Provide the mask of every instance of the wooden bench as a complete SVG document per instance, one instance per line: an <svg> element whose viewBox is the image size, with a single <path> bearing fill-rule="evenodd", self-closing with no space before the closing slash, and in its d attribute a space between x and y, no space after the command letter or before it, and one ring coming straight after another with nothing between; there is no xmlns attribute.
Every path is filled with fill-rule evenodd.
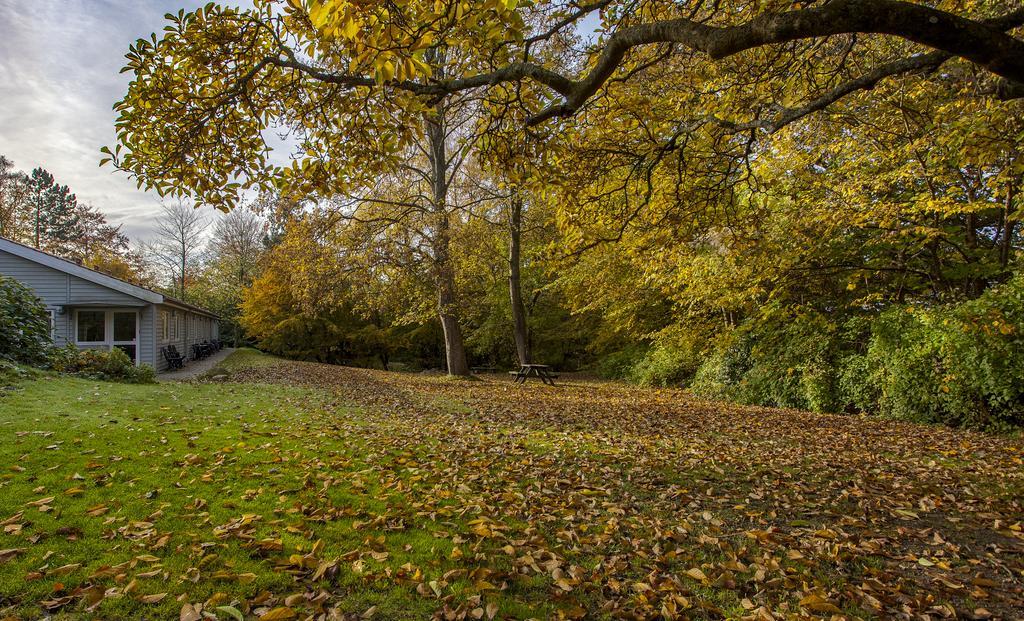
<svg viewBox="0 0 1024 621"><path fill-rule="evenodd" d="M184 360L182 357L173 346L161 347L161 353L168 364L170 369L181 369L184 365Z"/></svg>
<svg viewBox="0 0 1024 621"><path fill-rule="evenodd" d="M192 347L192 360L199 360L206 357L207 352L204 346L198 343L194 343L191 347Z"/></svg>
<svg viewBox="0 0 1024 621"><path fill-rule="evenodd" d="M552 372L548 371L550 372L547 372L547 376L551 378L559 378L559 373ZM509 376L510 375L515 376L519 375L520 371L508 371Z"/></svg>
<svg viewBox="0 0 1024 621"><path fill-rule="evenodd" d="M556 373L551 373L549 365L535 364L520 365L520 370L509 372L514 376L513 381L524 385L529 376L533 375L541 379L543 383L555 386L554 380L560 376Z"/></svg>

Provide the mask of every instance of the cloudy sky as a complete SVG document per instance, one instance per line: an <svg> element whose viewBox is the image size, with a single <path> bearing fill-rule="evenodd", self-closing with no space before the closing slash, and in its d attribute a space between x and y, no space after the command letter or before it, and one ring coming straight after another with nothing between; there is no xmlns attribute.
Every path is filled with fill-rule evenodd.
<svg viewBox="0 0 1024 621"><path fill-rule="evenodd" d="M113 104L125 94L130 75L120 73L129 44L138 38L163 30L165 13L193 9L206 3L202 0L0 0L0 153L13 160L16 168L27 171L40 165L50 171L59 183L68 185L80 200L96 206L134 239L144 239L151 233L153 217L160 203L156 194L139 191L128 177L107 167L99 168L100 146L113 146L115 138ZM597 20L584 21L584 32L592 30Z"/></svg>
<svg viewBox="0 0 1024 621"><path fill-rule="evenodd" d="M101 146L114 144L114 114L111 106L124 95L130 77L120 72L129 43L163 29L163 14L183 8L192 9L206 3L196 0L0 0L0 152L15 162L15 167L27 171L39 165L49 170L60 183L69 185L81 200L99 207L112 223L120 223L133 239L147 237L159 201L155 193L140 192L124 174L98 167Z"/></svg>

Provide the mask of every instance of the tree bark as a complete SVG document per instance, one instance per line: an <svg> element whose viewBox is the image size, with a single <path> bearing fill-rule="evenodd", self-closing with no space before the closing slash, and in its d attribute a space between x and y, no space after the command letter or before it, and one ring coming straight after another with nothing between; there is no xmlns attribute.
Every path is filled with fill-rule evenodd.
<svg viewBox="0 0 1024 621"><path fill-rule="evenodd" d="M425 122L430 156L433 210L435 218L432 240L435 279L438 290L438 312L444 334L448 375L470 376L462 333L459 325L455 278L450 256L450 222L447 210L448 166L445 144L445 135L443 110L440 103L434 114L426 115Z"/></svg>
<svg viewBox="0 0 1024 621"><path fill-rule="evenodd" d="M977 297L981 292L984 287L981 279L972 268L977 261L978 236L977 232L978 224L978 219L976 213L968 213L966 217L965 232L965 243L969 252L966 261L968 269L965 281L965 290L969 298ZM973 203L976 199L975 194L969 184L965 184L968 198Z"/></svg>
<svg viewBox="0 0 1024 621"><path fill-rule="evenodd" d="M1012 240L1015 229L1016 222L1012 219L1013 207L1013 202L1015 194L1015 189L1013 184L1009 183L1007 187L1007 195L1005 200L1003 220L1004 218L1003 235L1000 246L1000 265L1005 269L1009 263L1012 246Z"/></svg>
<svg viewBox="0 0 1024 621"><path fill-rule="evenodd" d="M454 276L449 268L440 277L438 297L439 307L439 315L444 334L446 354L447 370L449 375L460 376L469 376L470 372L467 361L463 339L455 306Z"/></svg>
<svg viewBox="0 0 1024 621"><path fill-rule="evenodd" d="M512 317L513 321L513 332L519 364L531 364L531 352L525 307L521 290L521 237L523 201L518 193L514 193L510 201L509 210L509 231L510 235L509 248L509 287Z"/></svg>

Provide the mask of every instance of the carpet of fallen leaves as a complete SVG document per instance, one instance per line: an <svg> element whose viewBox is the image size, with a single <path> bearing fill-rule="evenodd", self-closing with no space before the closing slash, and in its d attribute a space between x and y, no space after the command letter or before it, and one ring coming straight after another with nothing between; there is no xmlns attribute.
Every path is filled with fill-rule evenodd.
<svg viewBox="0 0 1024 621"><path fill-rule="evenodd" d="M50 393L54 406L7 404L3 440L16 460L0 489L0 618L178 618L182 621L224 620L501 619L1024 619L1024 444L1023 440L869 418L747 407L697 400L683 391L646 389L564 377L558 386L513 385L506 376L488 375L474 381L262 359L253 367L236 365L201 385L95 386L76 380Z"/></svg>
<svg viewBox="0 0 1024 621"><path fill-rule="evenodd" d="M365 517L365 527L385 531L429 520L451 525L453 569L439 580L422 582L415 572L389 574L398 585L437 599L436 615L446 619L491 618L496 612L481 595L530 583L552 603L552 615L561 618L747 618L1024 619L1024 454L1021 440L871 418L738 406L698 400L681 391L632 388L616 384L568 379L558 386L514 385L505 377L485 376L479 382L295 362L238 371L230 381L309 386L331 390L341 402L366 406L369 419L358 429L369 445L397 458L360 475L407 502L386 502L384 511ZM314 581L350 560L309 562L296 579ZM325 489L331 485L330 468L307 463ZM452 595L444 587L453 579L469 580L475 587ZM327 501L309 509L312 518L331 519Z"/></svg>

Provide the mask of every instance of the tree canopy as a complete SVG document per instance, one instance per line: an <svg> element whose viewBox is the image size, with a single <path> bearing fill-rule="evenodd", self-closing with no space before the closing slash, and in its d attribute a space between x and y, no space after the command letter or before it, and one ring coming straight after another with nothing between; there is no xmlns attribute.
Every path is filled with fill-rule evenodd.
<svg viewBox="0 0 1024 621"><path fill-rule="evenodd" d="M1024 22L1024 10L1009 3L938 3L934 6L888 0L845 0L808 4L792 11L788 2L677 3L668 1L519 3L496 0L481 2L412 0L382 4L334 0L305 2L264 0L246 10L210 4L193 12L170 14L162 38L140 39L130 49L125 70L134 74L127 96L118 104L118 145L108 156L146 187L194 197L219 206L233 205L241 188L278 186L319 192L364 182L413 140L422 110L455 93L484 90L494 100L527 108L530 125L578 113L584 105L615 90L615 86L667 70L686 73L684 81L662 83L660 100L669 107L689 98L700 106L679 108L674 121L711 121L736 131L779 128L891 76L935 70L948 64L950 79L1000 98L1024 95L1024 43L1007 32ZM298 146L290 167L271 164L267 131L286 131ZM579 42L581 26L590 15L600 17L596 35ZM430 57L440 50L460 61L441 70ZM730 81L756 85L741 95L728 87Z"/></svg>
<svg viewBox="0 0 1024 621"><path fill-rule="evenodd" d="M259 2L250 10L211 5L170 15L164 34L134 43L127 57L133 80L118 108L118 144L105 157L146 187L230 210L246 191L273 191L301 203L285 233L295 274L286 279L263 272L247 293L245 314L268 317L259 300L282 300L347 335L360 322L383 329L440 321L451 373L468 373L468 361L543 360L593 368L647 382L684 382L699 391L752 402L823 409L932 409L934 417L962 422L971 402L1016 417L1003 383L1010 368L972 379L970 397L951 393L948 351L996 351L1015 337L1020 211L1024 8L1008 0L901 2L884 0L677 2L665 0L507 1L408 0L385 3L326 1ZM916 406L896 403L891 397L914 372L930 378ZM299 321L279 350L302 351ZM315 312L305 303L311 282L326 294ZM285 324L262 322L263 334L281 336ZM972 337L963 343L942 325L956 325ZM916 334L913 344L891 337Z"/></svg>

